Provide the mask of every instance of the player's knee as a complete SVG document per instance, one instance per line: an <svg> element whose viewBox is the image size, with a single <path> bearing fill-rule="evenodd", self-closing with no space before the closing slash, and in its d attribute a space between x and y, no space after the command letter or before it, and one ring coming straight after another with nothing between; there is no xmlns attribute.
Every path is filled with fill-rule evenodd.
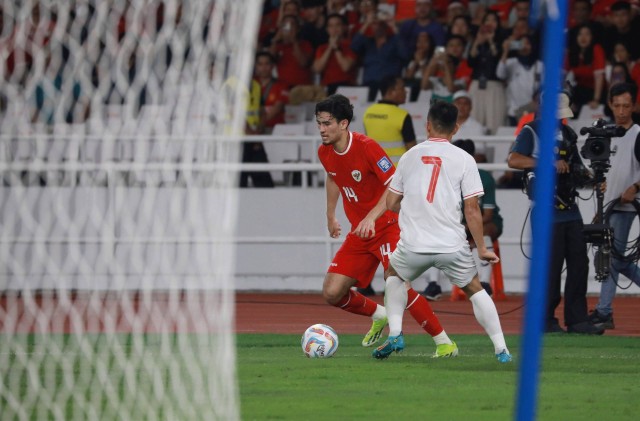
<svg viewBox="0 0 640 421"><path fill-rule="evenodd" d="M322 294L325 301L329 304L333 306L337 306L339 302L341 302L345 294L344 292L328 288L323 288Z"/></svg>

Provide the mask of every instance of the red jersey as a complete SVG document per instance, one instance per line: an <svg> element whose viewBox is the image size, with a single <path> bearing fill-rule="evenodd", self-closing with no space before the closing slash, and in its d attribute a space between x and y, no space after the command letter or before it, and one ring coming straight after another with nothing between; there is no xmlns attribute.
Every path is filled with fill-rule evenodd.
<svg viewBox="0 0 640 421"><path fill-rule="evenodd" d="M277 57L277 61L278 79L288 84L289 87L300 85L308 85L313 83L312 73L309 65L305 66L301 66L295 56L293 50L294 48L292 44L278 44L276 53ZM314 51L313 47L309 41L302 40L298 41L299 47L311 60L314 55Z"/></svg>
<svg viewBox="0 0 640 421"><path fill-rule="evenodd" d="M262 94L261 101L266 111L267 111L276 104L280 102L287 104L289 103L289 93L288 86L284 83L277 79L271 79L264 84L261 83ZM284 114L284 109L283 111L264 123L266 127L273 127L277 124L285 123Z"/></svg>
<svg viewBox="0 0 640 421"><path fill-rule="evenodd" d="M350 132L349 144L344 152L337 153L331 145L319 145L318 156L329 177L331 177L340 189L344 210L353 230L378 202L383 194L395 171L395 167L388 156L376 141L360 133ZM397 220L397 214L388 211L376 221L376 231L381 230L391 220Z"/></svg>
<svg viewBox="0 0 640 421"><path fill-rule="evenodd" d="M604 72L606 61L604 50L599 44L593 44L593 58L590 64L581 63L577 66L573 67L569 64L568 56L565 60L565 68L574 73L577 86L591 89L595 89L595 81L594 72L599 71Z"/></svg>
<svg viewBox="0 0 640 421"><path fill-rule="evenodd" d="M349 84L353 84L356 82L357 74L357 67L355 63L351 70L347 72L343 71L338 62L335 53L331 53L324 70L322 73L321 84L326 86L332 84L342 83ZM358 56L350 49L350 40L342 40L340 43L340 49L343 54L357 62ZM328 47L328 44L323 44L316 50L315 58L318 59L324 54Z"/></svg>

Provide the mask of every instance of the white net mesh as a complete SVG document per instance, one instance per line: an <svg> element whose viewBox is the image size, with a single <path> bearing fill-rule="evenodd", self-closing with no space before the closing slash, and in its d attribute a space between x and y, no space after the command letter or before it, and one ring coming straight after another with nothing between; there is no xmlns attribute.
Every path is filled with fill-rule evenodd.
<svg viewBox="0 0 640 421"><path fill-rule="evenodd" d="M251 75L256 33L262 5L262 0L124 0L6 1L0 5L0 79L0 368L0 408L2 420L173 419L239 419L233 332L233 246L237 197L236 174L228 164L239 161L238 143L230 136L241 133L245 122L246 88Z"/></svg>

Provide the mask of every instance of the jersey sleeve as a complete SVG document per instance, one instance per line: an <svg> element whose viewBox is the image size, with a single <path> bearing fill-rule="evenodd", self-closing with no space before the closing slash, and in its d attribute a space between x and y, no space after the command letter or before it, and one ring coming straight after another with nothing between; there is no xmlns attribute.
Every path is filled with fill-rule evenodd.
<svg viewBox="0 0 640 421"><path fill-rule="evenodd" d="M372 167L373 172L374 172L379 180L386 186L395 172L395 168L391 160L382 148L375 142L370 142L365 149L367 160Z"/></svg>
<svg viewBox="0 0 640 421"><path fill-rule="evenodd" d="M466 154L465 158L465 167L462 180L461 191L463 200L471 197L484 195L484 191L478 168L474 159L470 155Z"/></svg>

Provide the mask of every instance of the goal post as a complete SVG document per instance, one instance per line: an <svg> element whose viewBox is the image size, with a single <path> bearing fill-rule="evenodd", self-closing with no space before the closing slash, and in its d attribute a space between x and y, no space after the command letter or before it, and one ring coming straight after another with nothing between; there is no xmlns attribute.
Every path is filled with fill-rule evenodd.
<svg viewBox="0 0 640 421"><path fill-rule="evenodd" d="M246 113L246 87L251 79L262 0L27 0L0 4L0 52L4 64L0 68L0 264L0 400L3 420L170 419L234 420L240 418L234 339L234 282L238 163Z"/></svg>

